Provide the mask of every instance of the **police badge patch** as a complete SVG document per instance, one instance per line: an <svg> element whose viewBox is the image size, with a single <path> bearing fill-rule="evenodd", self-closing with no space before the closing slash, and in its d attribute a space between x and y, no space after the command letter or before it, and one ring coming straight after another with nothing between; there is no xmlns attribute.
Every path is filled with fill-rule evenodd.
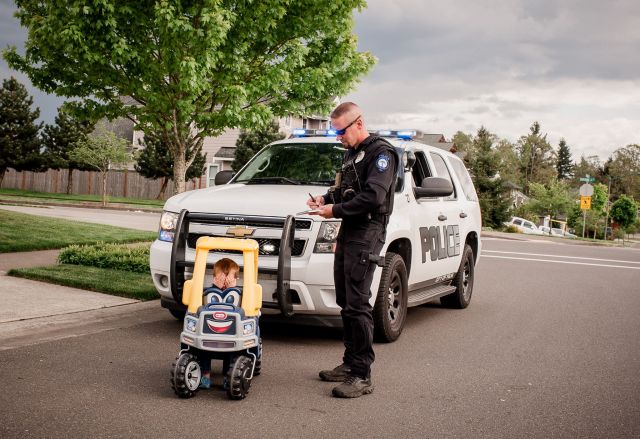
<svg viewBox="0 0 640 439"><path fill-rule="evenodd" d="M384 153L378 156L376 160L376 166L379 172L383 172L387 169L389 165L390 159L389 155L388 155Z"/></svg>

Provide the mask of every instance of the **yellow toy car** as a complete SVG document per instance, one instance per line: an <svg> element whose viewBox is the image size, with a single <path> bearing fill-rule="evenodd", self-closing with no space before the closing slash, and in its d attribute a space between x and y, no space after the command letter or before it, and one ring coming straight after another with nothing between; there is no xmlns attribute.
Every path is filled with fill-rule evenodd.
<svg viewBox="0 0 640 439"><path fill-rule="evenodd" d="M192 278L185 281L182 294L182 303L187 306L183 328L180 337L181 349L171 370L171 384L174 391L180 398L191 398L198 392L204 364L214 359L223 360L224 385L229 398L236 400L245 398L254 376L260 373L262 349L258 319L262 303L262 287L257 282L259 245L255 240L204 236L197 239L196 254ZM204 289L204 281L209 251L225 250L241 251L243 255L243 287L230 289L230 300L226 300L221 291L214 288Z"/></svg>

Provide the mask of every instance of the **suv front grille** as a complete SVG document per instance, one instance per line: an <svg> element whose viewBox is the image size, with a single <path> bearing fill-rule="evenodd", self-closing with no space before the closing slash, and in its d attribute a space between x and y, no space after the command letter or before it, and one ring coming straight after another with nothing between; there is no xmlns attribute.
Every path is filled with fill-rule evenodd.
<svg viewBox="0 0 640 439"><path fill-rule="evenodd" d="M280 238L250 238L257 241L259 245L259 255L268 256L278 256L280 248ZM304 251L306 240L302 239L294 239L294 243L292 249L292 256L301 256ZM203 236L212 236L217 237L214 235L192 233L188 234L187 242L189 247L195 249L197 240ZM264 251L264 245L272 245L276 248L273 252L268 252ZM236 254L242 254L242 251L236 250L219 250L225 253ZM218 237L230 237L228 236L217 236Z"/></svg>
<svg viewBox="0 0 640 439"><path fill-rule="evenodd" d="M277 228L282 229L284 225L284 218L272 217L243 216L239 215L213 214L189 213L188 218L190 222L195 223L222 225L242 225L250 227L273 228ZM295 230L310 230L312 227L312 220L296 219L295 226Z"/></svg>

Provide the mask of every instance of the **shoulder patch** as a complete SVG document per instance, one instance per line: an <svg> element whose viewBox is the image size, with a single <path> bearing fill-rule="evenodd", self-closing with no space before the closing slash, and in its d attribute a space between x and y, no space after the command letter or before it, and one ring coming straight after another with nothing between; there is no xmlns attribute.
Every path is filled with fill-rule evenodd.
<svg viewBox="0 0 640 439"><path fill-rule="evenodd" d="M386 152L378 155L376 159L376 168L377 168L379 172L383 172L389 167L390 161L390 156Z"/></svg>

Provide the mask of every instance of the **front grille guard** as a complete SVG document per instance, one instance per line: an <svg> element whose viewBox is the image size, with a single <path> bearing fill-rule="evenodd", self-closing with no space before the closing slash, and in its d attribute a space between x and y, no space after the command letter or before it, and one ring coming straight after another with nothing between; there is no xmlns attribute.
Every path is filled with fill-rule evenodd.
<svg viewBox="0 0 640 439"><path fill-rule="evenodd" d="M286 318L293 315L292 303L290 289L291 263L292 252L296 241L294 238L296 226L296 219L291 215L283 219L279 218L254 216L248 217L216 214L196 213L191 214L184 208L180 213L177 221L175 235L172 247L170 267L170 284L172 296L178 304L182 304L182 296L185 279L185 269L194 265L193 261L187 261L185 256L189 237L189 226L191 222L202 224L220 224L221 218L232 219L237 224L268 224L272 227L282 226L282 234L279 247L276 290L277 303L263 302L263 307L279 309ZM302 225L301 229L306 229L307 225ZM207 264L208 269L212 264ZM241 221L246 218L246 222Z"/></svg>

